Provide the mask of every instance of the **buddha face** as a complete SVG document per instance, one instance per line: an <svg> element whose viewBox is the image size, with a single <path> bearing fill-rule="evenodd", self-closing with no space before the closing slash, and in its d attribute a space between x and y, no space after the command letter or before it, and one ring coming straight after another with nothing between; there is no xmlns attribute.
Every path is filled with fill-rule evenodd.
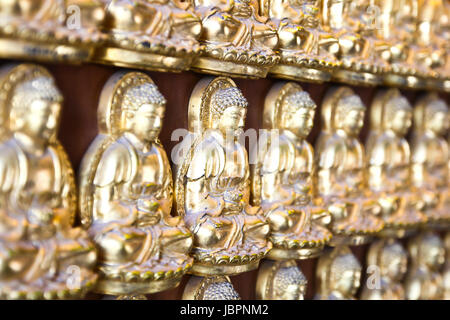
<svg viewBox="0 0 450 320"><path fill-rule="evenodd" d="M412 123L412 113L410 110L400 109L390 113L390 115L386 121L388 126L396 135L401 136L405 136L408 131Z"/></svg>
<svg viewBox="0 0 450 320"><path fill-rule="evenodd" d="M343 294L351 296L355 295L360 285L361 271L354 269L349 269L347 270L343 270L339 275L335 277L334 289L339 292L343 293Z"/></svg>
<svg viewBox="0 0 450 320"><path fill-rule="evenodd" d="M295 266L287 266L279 269L275 275L273 282L274 297L280 300L303 300L306 290L306 280L304 276L299 269Z"/></svg>
<svg viewBox="0 0 450 320"><path fill-rule="evenodd" d="M400 281L406 273L407 269L407 257L405 253L396 252L396 255L390 255L383 258L382 264L381 269L382 267L382 273L390 279L396 281Z"/></svg>
<svg viewBox="0 0 450 320"><path fill-rule="evenodd" d="M158 137L161 130L165 110L164 106L154 104L150 103L145 103L140 106L137 110L131 113L128 119L128 127L131 131L134 134L142 141L154 141Z"/></svg>
<svg viewBox="0 0 450 320"><path fill-rule="evenodd" d="M427 129L433 132L437 135L443 135L447 131L449 124L449 120L448 113L444 111L439 110L439 111L432 112L432 114L427 117L426 126Z"/></svg>
<svg viewBox="0 0 450 320"><path fill-rule="evenodd" d="M231 130L233 132L244 128L245 122L246 112L246 108L238 106L229 106L223 111L218 120L218 129L225 133Z"/></svg>
<svg viewBox="0 0 450 320"><path fill-rule="evenodd" d="M353 108L349 110L342 108L342 109L338 107L338 114L336 127L345 131L349 135L354 136L358 135L363 125L364 119L364 109L357 108Z"/></svg>
<svg viewBox="0 0 450 320"><path fill-rule="evenodd" d="M445 250L443 246L439 245L430 245L432 246L427 246L422 252L421 257L422 263L426 265L432 269L438 269L444 264L445 260Z"/></svg>
<svg viewBox="0 0 450 320"><path fill-rule="evenodd" d="M41 140L48 141L52 136L56 134L58 123L61 106L61 103L40 99L36 99L31 102L29 106L25 106L13 108L11 115L11 119L13 124L11 129L14 131L23 133L32 138L37 138Z"/></svg>
<svg viewBox="0 0 450 320"><path fill-rule="evenodd" d="M314 109L304 107L300 107L294 112L285 112L281 126L283 129L290 130L298 136L302 138L306 138L310 132L313 126L313 120L315 112Z"/></svg>

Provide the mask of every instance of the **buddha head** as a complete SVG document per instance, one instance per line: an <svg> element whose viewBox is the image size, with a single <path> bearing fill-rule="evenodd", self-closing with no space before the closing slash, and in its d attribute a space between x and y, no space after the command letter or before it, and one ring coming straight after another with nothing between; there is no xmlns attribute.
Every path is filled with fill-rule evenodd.
<svg viewBox="0 0 450 320"><path fill-rule="evenodd" d="M381 249L379 260L379 265L382 275L394 281L401 281L407 270L407 263L408 259L407 254L405 250L399 242L395 242L385 244Z"/></svg>
<svg viewBox="0 0 450 320"><path fill-rule="evenodd" d="M211 98L212 126L215 129L219 129L222 133L235 132L244 128L248 102L237 87L232 86L222 89L216 91Z"/></svg>
<svg viewBox="0 0 450 320"><path fill-rule="evenodd" d="M340 292L344 296L354 296L360 285L361 271L361 265L352 253L338 255L332 262L330 268L330 290Z"/></svg>
<svg viewBox="0 0 450 320"><path fill-rule="evenodd" d="M384 116L384 124L385 129L392 130L396 135L401 137L405 135L408 131L411 126L412 122L412 110L411 106L408 101L404 96L399 95L387 101L385 105Z"/></svg>
<svg viewBox="0 0 450 320"><path fill-rule="evenodd" d="M306 138L310 132L313 126L313 122L316 106L316 105L307 92L303 91L295 91L290 94L283 100L282 104L279 128L291 131L301 138Z"/></svg>
<svg viewBox="0 0 450 320"><path fill-rule="evenodd" d="M16 86L11 99L10 120L10 130L13 132L19 132L33 139L37 139L44 142L48 141L57 134L61 106L63 98L60 92L55 85L52 78L45 76L40 76L30 80L24 81Z"/></svg>
<svg viewBox="0 0 450 320"><path fill-rule="evenodd" d="M185 287L183 294L183 300L240 300L240 296L234 288L228 276L215 276L207 277L191 276L188 281Z"/></svg>
<svg viewBox="0 0 450 320"><path fill-rule="evenodd" d="M306 292L307 280L303 274L296 265L287 264L283 266L277 270L274 276L273 281L273 296L280 300L303 300Z"/></svg>
<svg viewBox="0 0 450 320"><path fill-rule="evenodd" d="M425 109L425 115L424 129L430 131L439 136L445 134L448 129L449 123L449 118L447 106L443 100L439 99L435 99L428 104Z"/></svg>
<svg viewBox="0 0 450 320"><path fill-rule="evenodd" d="M414 262L419 266L424 266L434 271L438 271L445 261L445 249L443 241L441 240L439 236L430 232L428 233L422 234L412 239L409 245L409 252Z"/></svg>
<svg viewBox="0 0 450 320"><path fill-rule="evenodd" d="M344 131L347 135L352 136L356 136L359 134L362 127L364 123L365 106L359 96L355 94L351 94L340 98L335 107L334 124L335 129L340 129Z"/></svg>
<svg viewBox="0 0 450 320"><path fill-rule="evenodd" d="M143 83L129 88L124 95L122 107L122 126L124 130L132 133L140 140L146 142L151 142L158 138L162 125L165 110L166 100L160 92L155 84L148 82Z"/></svg>
<svg viewBox="0 0 450 320"><path fill-rule="evenodd" d="M205 289L203 295L203 300L236 300L241 299L239 295L236 291L231 283L226 278L222 278L223 281L217 281L209 284Z"/></svg>

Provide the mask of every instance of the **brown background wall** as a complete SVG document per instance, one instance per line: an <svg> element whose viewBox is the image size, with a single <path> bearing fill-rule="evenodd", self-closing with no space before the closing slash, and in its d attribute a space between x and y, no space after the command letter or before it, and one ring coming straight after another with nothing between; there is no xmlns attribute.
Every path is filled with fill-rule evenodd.
<svg viewBox="0 0 450 320"><path fill-rule="evenodd" d="M118 68L87 64L82 66L56 65L45 65L55 77L58 86L63 93L65 99L60 128L60 138L69 155L76 172L84 153L98 132L96 115L99 97L103 86L107 80ZM165 119L160 137L170 159L171 150L178 141L170 141L172 131L178 128L187 128L187 117L189 97L195 85L204 75L187 72L178 74L170 73L147 72L155 82L168 101ZM234 79L248 101L249 105L246 128L261 129L263 105L265 97L270 88L277 80L269 79L254 80ZM232 277L233 284L243 299L255 299L254 290L258 271L253 271ZM314 271L318 259L305 260L298 263L308 280L308 289L306 298L312 298L315 293L314 282ZM319 107L328 88L334 84L329 83L321 85L301 83L304 90L308 91ZM180 299L187 279L186 276L178 288L155 294L149 295L150 299ZM364 103L369 107L377 88L353 87L356 93L360 95ZM320 107L316 114L314 128L307 140L314 145L320 130ZM365 254L367 246L351 248L365 268ZM401 90L412 104L422 92L418 91ZM361 131L361 140L366 138L368 125ZM449 103L450 95L442 95ZM0 66L12 61L0 61ZM92 294L90 298L100 298Z"/></svg>

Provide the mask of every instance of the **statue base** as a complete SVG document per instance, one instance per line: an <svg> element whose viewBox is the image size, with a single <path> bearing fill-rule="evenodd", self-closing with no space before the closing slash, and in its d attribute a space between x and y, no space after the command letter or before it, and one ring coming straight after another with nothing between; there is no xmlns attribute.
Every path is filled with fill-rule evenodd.
<svg viewBox="0 0 450 320"><path fill-rule="evenodd" d="M406 81L406 87L414 89L424 89L427 87L427 83L426 79L414 76L407 76Z"/></svg>
<svg viewBox="0 0 450 320"><path fill-rule="evenodd" d="M148 52L141 52L122 48L112 47L105 47L103 48L98 48L95 52L93 59L94 62L128 68L136 68L162 72L179 72L188 70L195 55L189 56L190 55L182 56L171 56Z"/></svg>
<svg viewBox="0 0 450 320"><path fill-rule="evenodd" d="M321 245L313 248L288 249L274 248L269 252L266 258L267 259L279 261L280 260L292 260L290 259L299 260L304 260L319 257L323 250L325 245Z"/></svg>
<svg viewBox="0 0 450 320"><path fill-rule="evenodd" d="M334 235L329 244L329 246L335 247L343 245L356 246L362 245L366 244L370 242L374 239L374 236L370 235L356 235L348 236L338 235Z"/></svg>
<svg viewBox="0 0 450 320"><path fill-rule="evenodd" d="M44 62L61 62L65 63L78 64L91 58L93 54L93 48L81 45L81 44L74 45L51 43L41 43L16 39L0 38L0 58L14 59L33 60Z"/></svg>
<svg viewBox="0 0 450 320"><path fill-rule="evenodd" d="M297 81L302 81L320 84L331 80L331 75L330 71L311 68L295 66L295 65L278 64L271 68L269 72L271 76L278 78Z"/></svg>
<svg viewBox="0 0 450 320"><path fill-rule="evenodd" d="M167 289L174 288L178 286L181 280L182 276L177 277L169 278L168 279L156 280L137 282L127 282L118 280L102 279L98 281L97 285L94 289L93 292L101 294L116 295L114 296L122 295L126 295L149 294L167 290Z"/></svg>
<svg viewBox="0 0 450 320"><path fill-rule="evenodd" d="M336 70L332 76L333 80L334 80L348 84L355 85L372 86L376 86L382 84L382 78L379 76L372 73L347 70Z"/></svg>
<svg viewBox="0 0 450 320"><path fill-rule="evenodd" d="M399 87L405 87L407 84L407 78L404 76L397 74L388 74L384 76L384 84L388 86Z"/></svg>
<svg viewBox="0 0 450 320"><path fill-rule="evenodd" d="M254 270L258 268L261 258L257 258L259 259L243 264L217 264L199 263L195 262L189 273L190 274L198 276L205 276L203 277L225 275L230 276Z"/></svg>
<svg viewBox="0 0 450 320"><path fill-rule="evenodd" d="M261 65L254 65L236 62L227 61L219 60L212 58L204 57L200 57L195 60L191 66L191 70L199 72L204 73L221 76L226 76L252 79L265 78L271 66L269 65L265 66Z"/></svg>

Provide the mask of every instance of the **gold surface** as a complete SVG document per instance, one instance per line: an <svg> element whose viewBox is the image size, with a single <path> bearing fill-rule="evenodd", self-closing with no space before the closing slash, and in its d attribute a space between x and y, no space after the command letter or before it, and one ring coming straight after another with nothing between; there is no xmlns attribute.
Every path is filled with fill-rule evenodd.
<svg viewBox="0 0 450 320"><path fill-rule="evenodd" d="M0 263L0 297L8 299L48 299L81 298L95 284L97 277L94 271L97 255L94 245L89 239L87 233L79 228L72 228L77 206L77 192L72 168L66 153L57 138L57 134L63 98L47 70L39 66L28 64L6 66L0 70L0 107L2 119L2 131L0 135Z"/></svg>
<svg viewBox="0 0 450 320"><path fill-rule="evenodd" d="M273 25L264 18L258 15L258 5L256 0L237 0L233 1L221 0L194 0L194 11L201 18L203 30L199 41L206 47L199 58L194 60L191 69L202 73L249 78L265 77L269 69L278 62L279 58L274 50L278 43L278 35Z"/></svg>
<svg viewBox="0 0 450 320"><path fill-rule="evenodd" d="M192 245L192 234L185 228L182 219L170 215L173 198L172 174L167 156L158 138L164 116L166 100L151 79L146 74L135 72L118 72L111 77L105 85L100 98L98 113L99 133L87 151L82 161L80 173L80 201L81 221L96 243L101 255L98 268L101 280L95 290L100 293L119 295L129 295L144 294L161 291L178 285L181 278L192 265L192 259L188 255Z"/></svg>
<svg viewBox="0 0 450 320"><path fill-rule="evenodd" d="M362 268L360 264L349 248L346 246L339 246L333 249L328 249L319 259L316 271L316 300L356 300L355 295L360 285L360 283Z"/></svg>
<svg viewBox="0 0 450 320"><path fill-rule="evenodd" d="M366 150L368 166L368 184L372 192L378 196L378 202L381 207L381 216L385 223L385 227L382 233L388 235L406 236L407 231L427 223L427 216L422 212L424 204L421 198L420 189L414 188L411 182L411 153L409 144L405 137L412 124L412 108L407 99L401 95L400 91L396 89L379 91L372 102L370 118L370 132L366 144Z"/></svg>
<svg viewBox="0 0 450 320"><path fill-rule="evenodd" d="M360 98L349 87L334 87L326 95L322 107L322 131L316 143L315 162L317 168L315 176L315 204L325 207L331 214L331 223L329 228L333 233L332 245L343 243L354 244L362 244L381 231L384 225L383 221L378 216L381 210L377 197L368 190L367 181L365 174L365 164L364 147L357 137L363 125L365 107Z"/></svg>
<svg viewBox="0 0 450 320"><path fill-rule="evenodd" d="M245 123L247 101L231 79L220 77L217 78L204 78L195 87L189 103L189 127L191 140L184 158L177 170L177 177L175 186L178 214L183 217L194 238L194 245L192 253L194 260L194 266L191 272L196 275L232 275L257 268L260 259L266 255L272 246L268 240L269 226L260 207L249 206L250 188L248 156L242 141L238 136Z"/></svg>
<svg viewBox="0 0 450 320"><path fill-rule="evenodd" d="M95 47L103 44L104 37L99 30L104 15L103 4L98 0L69 0L65 1L51 0L32 1L26 0L15 0L11 1L3 1L0 5L0 58L29 59L40 61L79 63L87 61L92 57ZM77 9L78 19L73 20L70 14L70 10L74 5ZM79 25L71 25L75 23Z"/></svg>
<svg viewBox="0 0 450 320"><path fill-rule="evenodd" d="M306 292L307 280L296 264L295 260L277 261L266 260L262 262L258 272L258 276L256 286L256 298L259 300L304 300L304 296Z"/></svg>
<svg viewBox="0 0 450 320"><path fill-rule="evenodd" d="M268 257L272 259L303 259L317 256L323 248L330 240L332 235L322 224L326 224L331 218L326 209L314 206L312 200L314 158L312 146L305 140L312 128L316 105L307 92L302 90L299 84L280 82L273 86L266 97L263 116L263 128L267 130L267 141L263 141L260 136L260 146L258 154L258 161L252 173L253 204L260 205L270 226L271 232L269 238L274 246Z"/></svg>
<svg viewBox="0 0 450 320"><path fill-rule="evenodd" d="M133 67L158 71L171 71L180 72L189 68L194 58L202 51L202 47L197 41L202 30L202 25L199 17L192 11L192 1L181 2L174 0L155 1L137 0L107 0L105 4L105 16L103 24L103 29L106 35L106 44L96 50L93 60L97 62L124 67Z"/></svg>

